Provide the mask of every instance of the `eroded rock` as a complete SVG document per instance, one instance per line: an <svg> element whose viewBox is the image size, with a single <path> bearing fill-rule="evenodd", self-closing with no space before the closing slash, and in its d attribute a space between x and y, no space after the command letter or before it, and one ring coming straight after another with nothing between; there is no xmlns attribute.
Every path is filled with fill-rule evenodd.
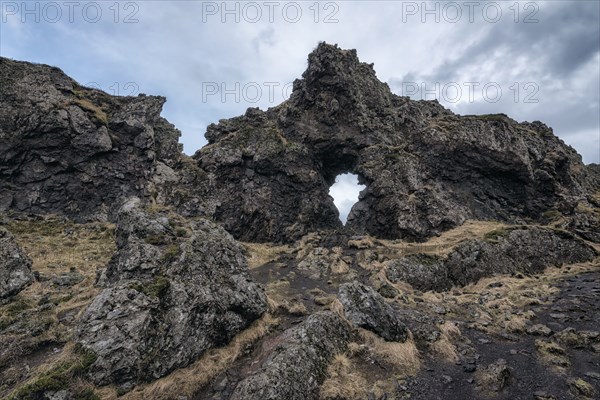
<svg viewBox="0 0 600 400"><path fill-rule="evenodd" d="M538 227L512 227L487 233L485 240L474 239L466 241L456 246L446 257L425 255L414 255L390 261L386 267L386 275L391 282L405 281L420 290L446 290L454 286L463 286L488 276L521 272L530 274L539 273L548 267L593 260L597 255L594 249L568 232Z"/></svg>
<svg viewBox="0 0 600 400"><path fill-rule="evenodd" d="M327 367L331 358L337 353L344 351L351 337L351 327L337 314L330 312L319 312L308 317L302 324L286 331L277 339L280 345L273 349L258 371L241 381L237 386L230 400L302 400L318 398L318 386L326 379Z"/></svg>
<svg viewBox="0 0 600 400"><path fill-rule="evenodd" d="M540 122L519 123L504 115L459 116L444 108L436 101L417 101L394 95L386 84L378 80L372 65L360 62L355 51L322 43L308 56L308 66L301 79L295 81L290 99L266 112L250 108L245 115L211 125L205 133L210 145L196 152L194 158L209 177L215 216L235 237L249 241L292 241L309 232L325 229L343 229L328 192L338 173L358 174L360 184L366 185L348 218L346 229L357 234L368 234L381 238L422 240L462 224L466 219L507 221L520 224L528 220L544 222L552 215L572 215L578 207L595 207L586 196L600 188L594 169L584 166L579 155L553 134L553 130ZM572 229L592 231L597 224L589 213L590 222L572 223Z"/></svg>
<svg viewBox="0 0 600 400"><path fill-rule="evenodd" d="M173 169L181 158L181 147L178 143L179 131L160 116L165 97L140 95L136 97L112 96L101 91L82 86L67 76L58 68L0 58L0 185L0 210L11 210L29 213L60 213L77 220L113 218L119 203L129 196L138 196L148 201L157 196L160 189L154 182L156 175L165 176L165 170Z"/></svg>
<svg viewBox="0 0 600 400"><path fill-rule="evenodd" d="M355 326L369 330L375 333L388 341L393 341L404 342L408 336L408 332L406 326L402 323L400 314L396 312L392 306L385 302L385 299L371 287L355 281L355 282L343 284L339 290L339 299L344 307L344 313L347 319Z"/></svg>
<svg viewBox="0 0 600 400"><path fill-rule="evenodd" d="M206 220L187 222L168 212L148 213L139 207L138 200L126 204L120 214L117 229L117 251L99 282L105 287L86 310L78 327L77 342L95 353L97 358L89 371L90 378L97 384L140 382L158 378L177 368L193 362L208 349L227 344L233 337L266 311L266 297L260 288L251 281L241 247L221 228Z"/></svg>

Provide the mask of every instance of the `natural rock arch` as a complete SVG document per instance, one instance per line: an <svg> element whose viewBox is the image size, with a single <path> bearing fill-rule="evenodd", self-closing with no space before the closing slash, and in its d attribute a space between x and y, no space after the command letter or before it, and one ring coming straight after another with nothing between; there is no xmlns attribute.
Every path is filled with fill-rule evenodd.
<svg viewBox="0 0 600 400"><path fill-rule="evenodd" d="M210 143L194 155L200 169L208 174L210 201L214 215L237 239L252 241L292 241L311 231L333 229L385 238L400 238L422 240L461 224L468 219L498 219L517 223L529 219L539 219L550 209L572 210L582 192L581 160L577 153L552 134L552 130L540 122L518 123L504 115L457 116L434 101L415 101L392 94L388 86L378 80L371 64L360 63L354 50L344 50L322 43L309 55L308 66L302 79L294 81L294 90L289 100L264 112L258 109L248 109L245 115L209 126L206 136ZM345 228L338 219L328 189L340 173L355 173L366 187L359 201L353 208Z"/></svg>

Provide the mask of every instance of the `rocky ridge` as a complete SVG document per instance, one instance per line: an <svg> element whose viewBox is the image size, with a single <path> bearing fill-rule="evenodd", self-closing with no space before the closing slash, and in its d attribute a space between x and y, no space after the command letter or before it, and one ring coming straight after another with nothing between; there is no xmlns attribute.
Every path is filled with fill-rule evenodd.
<svg viewBox="0 0 600 400"><path fill-rule="evenodd" d="M158 197L156 185L176 178L172 169L181 156L182 147L178 143L179 131L159 115L166 98L157 96L118 97L109 95L101 91L81 86L57 68L0 58L0 209L39 214L58 213L80 221L114 219L119 204L129 196L140 196L148 202Z"/></svg>
<svg viewBox="0 0 600 400"><path fill-rule="evenodd" d="M265 112L250 108L245 115L209 126L206 134L209 144L193 155L201 169L209 175L217 204L214 215L236 238L247 241L289 242L307 233L324 229L342 229L328 191L338 173L355 173L365 187L348 218L347 231L390 239L424 240L472 219L504 221L514 223L547 222L564 216L567 225L574 215L590 208L599 189L594 166L585 166L576 152L553 134L552 129L538 121L518 123L505 115L458 116L434 101L417 101L394 95L386 84L379 81L372 66L359 61L355 52L322 43L308 57L308 67L301 79L295 81L291 99ZM578 226L592 238L597 226L597 212L583 212L587 215Z"/></svg>

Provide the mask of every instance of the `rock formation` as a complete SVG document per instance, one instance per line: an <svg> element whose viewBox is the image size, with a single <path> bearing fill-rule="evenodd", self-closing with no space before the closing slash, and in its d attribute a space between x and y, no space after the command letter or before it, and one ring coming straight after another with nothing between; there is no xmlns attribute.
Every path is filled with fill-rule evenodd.
<svg viewBox="0 0 600 400"><path fill-rule="evenodd" d="M117 252L99 279L104 288L87 309L79 325L77 341L84 349L91 350L96 358L89 371L90 378L97 384L116 383L126 385L158 378L195 360L208 349L226 344L239 332L266 311L266 299L261 289L250 280L245 259L239 245L221 228L206 220L188 222L169 213L150 214L139 208L139 199L126 202L119 215L117 233Z"/></svg>
<svg viewBox="0 0 600 400"><path fill-rule="evenodd" d="M266 111L251 108L243 115L207 127L207 145L190 157L182 154L178 131L160 115L165 98L153 96L117 97L79 85L57 68L0 58L0 222L8 229L0 228L0 397L11 399L89 399L122 395L124 399L302 399L480 398L489 394L510 398L530 398L534 386L553 393L535 391L534 398L569 398L568 391L590 397L599 391L600 376L590 368L600 350L599 315L600 166L583 164L579 155L541 122L516 122L504 114L458 116L434 101L417 101L395 95L378 79L372 66L358 61L357 52L322 43L308 56L308 67L287 101ZM328 191L338 174L354 172L365 187L343 227ZM20 291L33 281L32 264L36 267L36 290ZM34 263L19 249L16 240L27 250Z"/></svg>
<svg viewBox="0 0 600 400"><path fill-rule="evenodd" d="M359 62L355 51L342 50L333 45L321 44L309 56L307 69L300 80L296 80L291 98L280 105L265 112L250 108L245 115L209 126L206 136L210 144L198 151L194 157L202 170L206 171L215 194L214 216L237 238L248 241L291 241L311 231L342 228L328 191L338 174L350 172L358 175L360 183L367 186L349 215L347 226L353 232L370 234L377 237L422 240L459 225L468 219L486 219L520 223L531 220L544 221L551 215L574 215L579 204L588 204L585 194L599 190L600 184L589 177L593 168L584 166L579 155L553 134L552 129L540 122L518 123L504 115L458 116L434 101L415 101L392 94L388 86L378 80L371 65Z"/></svg>
<svg viewBox="0 0 600 400"><path fill-rule="evenodd" d="M600 183L596 166L584 166L579 155L553 134L552 129L540 122L519 123L504 115L457 116L434 101L417 101L394 95L386 84L379 81L372 66L359 61L355 51L322 43L309 55L307 71L295 83L290 99L266 111L250 108L245 115L210 125L205 133L209 144L198 151L190 161L177 143L179 132L159 115L165 98L150 96L116 97L78 85L56 68L0 59L0 122L0 208L32 213L62 213L77 219L114 218L110 208L133 194L144 201L173 204L182 215L212 217L237 239L258 242L292 242L309 232L343 228L328 190L339 173L355 173L366 187L348 218L347 231L391 239L424 240L472 219L497 220L513 223L546 222L562 218L564 227L597 242L600 219L597 212Z"/></svg>
<svg viewBox="0 0 600 400"><path fill-rule="evenodd" d="M356 282L343 284L340 288L339 293L339 298L344 308L344 313L347 319L354 325L372 331L386 340L404 342L407 338L407 330L402 322L402 318L390 305L386 303L383 297L370 287Z"/></svg>
<svg viewBox="0 0 600 400"><path fill-rule="evenodd" d="M31 261L24 252L20 249L13 236L4 228L0 226L0 300L14 295L18 293L31 283L33 282L33 275L31 269Z"/></svg>
<svg viewBox="0 0 600 400"><path fill-rule="evenodd" d="M594 260L598 254L592 247L568 232L534 227L513 227L489 232L485 240L469 240L458 245L445 257L426 255L414 255L390 261L386 267L387 278L392 282L404 281L409 283L420 290L447 290L454 286L462 286L496 274L514 274L519 272L529 274L541 273L547 267Z"/></svg>
<svg viewBox="0 0 600 400"><path fill-rule="evenodd" d="M349 326L339 315L329 312L315 314L309 317L299 326L283 333L280 339L281 345L274 349L257 372L240 382L231 397L232 400L277 400L281 399L298 400L316 398L319 385L325 379L327 366L331 358L337 353L344 351L351 337L351 332Z"/></svg>
<svg viewBox="0 0 600 400"><path fill-rule="evenodd" d="M10 209L28 213L61 213L78 220L105 219L118 209L118 205L125 197L134 195L149 200L157 196L156 185L175 178L171 168L179 160L182 147L177 143L180 133L159 115L166 98L156 96L120 97L110 96L103 92L81 86L57 68L0 58L0 210Z"/></svg>

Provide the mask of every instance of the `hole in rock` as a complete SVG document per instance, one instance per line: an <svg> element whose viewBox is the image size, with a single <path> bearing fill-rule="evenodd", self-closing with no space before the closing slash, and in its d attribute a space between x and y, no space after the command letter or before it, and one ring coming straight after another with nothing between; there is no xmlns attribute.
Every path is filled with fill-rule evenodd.
<svg viewBox="0 0 600 400"><path fill-rule="evenodd" d="M334 203L338 210L341 222L345 225L350 211L353 205L358 202L359 194L366 186L359 184L357 175L347 173L345 174L341 174L336 177L335 182L330 188L329 193L334 198Z"/></svg>

